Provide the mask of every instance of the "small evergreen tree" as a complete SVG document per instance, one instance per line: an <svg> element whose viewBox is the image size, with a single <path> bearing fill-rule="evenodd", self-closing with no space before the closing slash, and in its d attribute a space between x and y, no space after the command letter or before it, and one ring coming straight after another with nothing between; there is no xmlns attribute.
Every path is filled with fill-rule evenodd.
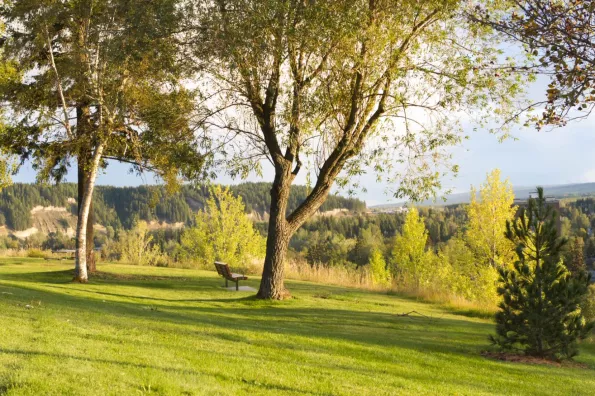
<svg viewBox="0 0 595 396"><path fill-rule="evenodd" d="M561 250L567 240L558 237L555 221L555 214L550 206L546 204L543 189L539 186L537 199L530 199L527 208L523 208L518 219L514 222L507 222L506 237L515 244L518 258L511 270L500 268L500 286L497 292L502 298L496 318L496 336L490 336L493 343L504 349L522 350L529 355L551 358L568 358L577 354L576 341L585 338L593 327L593 323L587 323L581 312L580 305L586 295L589 279L584 273L573 277L560 260Z"/></svg>

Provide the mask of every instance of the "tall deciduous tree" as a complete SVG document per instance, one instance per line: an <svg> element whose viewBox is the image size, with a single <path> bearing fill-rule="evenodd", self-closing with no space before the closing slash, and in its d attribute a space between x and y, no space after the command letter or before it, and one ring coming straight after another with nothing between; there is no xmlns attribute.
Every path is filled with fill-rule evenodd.
<svg viewBox="0 0 595 396"><path fill-rule="evenodd" d="M510 262L514 254L514 245L505 235L507 221L511 221L515 217L516 209L514 202L514 193L511 185L508 180L501 181L501 174L499 169L495 169L487 175L486 181L480 188L478 201L476 189L471 187L471 201L467 210L469 221L465 236L468 243L475 252L477 259L494 267L500 267Z"/></svg>
<svg viewBox="0 0 595 396"><path fill-rule="evenodd" d="M595 106L595 42L595 7L592 1L562 0L509 0L499 3L503 6L496 11L480 4L469 14L472 20L496 29L508 40L521 44L532 57L529 67L521 69L544 75L550 79L545 99L536 101L529 108L544 108L543 112L532 117L538 128L548 125L558 126L566 124L569 120L585 118L590 114Z"/></svg>
<svg viewBox="0 0 595 396"><path fill-rule="evenodd" d="M20 80L0 86L2 98L10 108L12 119L1 140L4 147L24 157L34 157L40 180L61 179L73 158L77 159L79 187L75 280L87 282L87 234L91 229L89 219L95 181L98 172L109 158L130 162L141 168L149 161L160 169L163 176L170 181L179 173L178 160L191 158L192 166L182 166L183 170L197 171L202 164L188 120L193 98L180 84L183 73L178 61L178 51L174 35L181 16L177 0L142 1L102 0L47 1L23 0L4 3L1 13L7 27L7 36L3 43L3 57L20 71Z"/></svg>
<svg viewBox="0 0 595 396"><path fill-rule="evenodd" d="M395 195L424 199L440 186L440 176L457 168L448 166L446 146L459 141L457 116L466 111L485 121L484 116L506 116L520 87L518 77L507 73L498 62L501 58L497 43L484 41L485 31L468 25L462 13L469 2L454 0L344 0L322 1L296 0L194 0L195 26L186 30L199 63L197 68L208 99L204 104L212 107L206 125L223 136L231 174L242 176L261 169L261 160L268 160L274 170L266 255L258 297L278 299L287 295L284 285L284 260L290 238L301 225L318 210L335 184L357 186L357 176L373 169L393 182ZM301 171L313 183L310 193L297 209L289 213L287 206L291 185Z"/></svg>
<svg viewBox="0 0 595 396"><path fill-rule="evenodd" d="M372 248L370 255L369 262L369 269L371 276L373 284L376 285L386 287L390 286L392 280L390 272L383 255L381 251L377 248Z"/></svg>

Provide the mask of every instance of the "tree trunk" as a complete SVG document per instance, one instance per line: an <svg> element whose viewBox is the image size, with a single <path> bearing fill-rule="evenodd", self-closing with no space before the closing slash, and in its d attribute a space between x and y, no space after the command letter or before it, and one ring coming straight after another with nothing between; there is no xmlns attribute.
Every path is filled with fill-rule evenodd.
<svg viewBox="0 0 595 396"><path fill-rule="evenodd" d="M280 300L289 297L289 293L284 286L284 260L288 247L292 232L286 218L286 213L291 183L291 176L289 172L278 169L271 190L271 198L270 215L267 240L266 245L266 253L263 271L260 286L257 297L263 299L271 299Z"/></svg>
<svg viewBox="0 0 595 396"><path fill-rule="evenodd" d="M76 233L75 275L74 281L84 283L88 282L87 262L87 229L94 188L99 165L104 147L104 143L98 143L91 162L86 170L86 174L83 192L83 198L79 205L79 209Z"/></svg>
<svg viewBox="0 0 595 396"><path fill-rule="evenodd" d="M265 261L259 290L257 294L257 298L279 300L291 296L284 286L284 261L290 240L294 232L310 217L317 211L324 202L332 185L333 178L320 179L314 189L306 199L291 215L287 217L287 206L292 182L294 178L290 168L291 162L284 167L279 165L276 168L276 174L271 191L271 201Z"/></svg>
<svg viewBox="0 0 595 396"><path fill-rule="evenodd" d="M91 163L91 154L90 150L81 149L78 154L77 162L78 166L78 194L77 201L78 209L77 214L80 215L82 202L83 202L86 185L86 176L90 169ZM88 102L84 101L76 105L77 123L76 133L79 138L85 136L89 139L94 131L91 119L91 110ZM92 273L96 271L96 267L94 251L94 221L93 204L91 200L87 222L86 237L86 259L88 272ZM82 44L84 39L81 35L80 39ZM86 61L83 58L82 62Z"/></svg>
<svg viewBox="0 0 595 396"><path fill-rule="evenodd" d="M86 232L86 242L87 252L86 256L87 264L87 269L90 274L96 272L96 266L94 250L94 216L93 203L91 200L88 216ZM83 155L80 155L78 159L78 196L77 200L78 208L78 214L80 214L86 183L85 174L86 162Z"/></svg>

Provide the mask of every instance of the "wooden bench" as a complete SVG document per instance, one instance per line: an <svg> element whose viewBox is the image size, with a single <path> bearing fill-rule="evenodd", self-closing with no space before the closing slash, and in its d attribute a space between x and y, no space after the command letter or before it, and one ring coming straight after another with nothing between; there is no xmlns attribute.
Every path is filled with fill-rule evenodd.
<svg viewBox="0 0 595 396"><path fill-rule="evenodd" d="M241 274L232 273L230 268L228 264L220 262L214 262L218 274L225 278L225 287L228 287L228 281L235 282L236 286L236 291L240 290L239 289L239 280L246 280L249 278Z"/></svg>

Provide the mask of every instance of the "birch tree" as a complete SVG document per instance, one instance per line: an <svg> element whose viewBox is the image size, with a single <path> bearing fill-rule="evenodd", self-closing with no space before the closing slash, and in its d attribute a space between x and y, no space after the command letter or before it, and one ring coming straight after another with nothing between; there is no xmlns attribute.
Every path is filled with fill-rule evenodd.
<svg viewBox="0 0 595 396"><path fill-rule="evenodd" d="M87 243L88 223L96 177L108 158L133 163L139 170L151 162L168 181L176 177L181 170L192 173L201 167L203 162L188 120L193 98L180 84L183 73L178 61L178 48L174 43L174 33L181 16L176 0L139 1L100 0L50 1L46 0L21 0L17 2L4 2L1 14L6 23L7 34L3 44L3 57L20 71L18 82L0 86L2 97L11 110L12 118L1 140L2 146L26 159L32 156L40 181L61 180L73 159L77 159L79 187L79 213L76 231L75 281L87 282ZM191 165L179 167L180 161L191 156Z"/></svg>
<svg viewBox="0 0 595 396"><path fill-rule="evenodd" d="M462 13L469 3L455 0L402 1L380 0L344 0L322 1L298 0L193 0L193 22L186 30L195 57L198 74L210 109L206 124L212 134L224 141L227 169L232 175L245 176L253 171L260 172L265 160L274 169L266 256L258 297L277 300L289 295L284 286L284 260L290 238L301 225L317 211L335 184L351 190L359 188L358 177L366 172L374 172L392 183L392 191L397 197L424 198L432 195L440 186L441 177L457 169L448 160L447 146L460 141L460 117L487 122L491 116L506 117L521 86L519 77L506 73L510 64L503 65L498 43L485 41L486 29L469 26ZM297 176L305 173L311 182L310 193L297 209L289 214L287 207L289 192Z"/></svg>

